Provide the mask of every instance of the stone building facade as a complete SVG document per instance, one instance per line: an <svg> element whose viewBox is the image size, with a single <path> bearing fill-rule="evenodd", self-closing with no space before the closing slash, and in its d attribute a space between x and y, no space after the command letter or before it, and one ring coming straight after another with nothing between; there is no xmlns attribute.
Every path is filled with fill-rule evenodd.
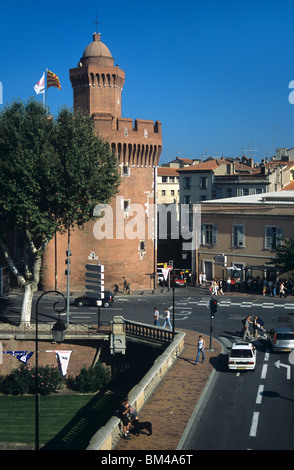
<svg viewBox="0 0 294 470"><path fill-rule="evenodd" d="M114 65L114 60L107 46L101 41L100 34L95 33L92 41L86 48L77 66L69 71L70 80L73 88L74 111L81 110L89 114L93 119L95 132L108 142L110 147L116 154L121 173L121 184L117 196L110 202L113 224L111 233L103 234L102 220L86 224L83 230L76 229L65 235L57 235L56 240L50 243L43 260L44 289L66 290L67 283L65 259L70 240L71 266L70 287L71 291L84 290L85 265L90 262L95 263L99 262L105 266L105 286L111 290L116 283L121 291L123 275L130 281L131 290L153 287L152 273L156 272L156 239L154 222L156 197L156 172L162 148L161 122L149 120L122 118L122 92L126 74L118 66Z"/></svg>

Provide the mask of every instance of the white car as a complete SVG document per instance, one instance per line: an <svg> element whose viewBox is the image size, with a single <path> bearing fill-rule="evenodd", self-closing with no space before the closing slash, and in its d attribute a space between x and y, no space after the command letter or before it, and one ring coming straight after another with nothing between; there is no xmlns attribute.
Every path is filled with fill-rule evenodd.
<svg viewBox="0 0 294 470"><path fill-rule="evenodd" d="M256 349L252 343L241 342L237 342L232 345L228 358L228 368L231 370L254 370L256 365Z"/></svg>

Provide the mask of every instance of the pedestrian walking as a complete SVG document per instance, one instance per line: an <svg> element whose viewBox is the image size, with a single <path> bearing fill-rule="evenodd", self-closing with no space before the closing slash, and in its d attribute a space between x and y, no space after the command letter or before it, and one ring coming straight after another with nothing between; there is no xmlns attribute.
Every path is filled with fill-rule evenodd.
<svg viewBox="0 0 294 470"><path fill-rule="evenodd" d="M245 318L244 322L243 333L243 339L245 342L247 335L248 337L249 341L250 339L250 333L249 324L253 322L251 320L250 322L250 317L249 315Z"/></svg>
<svg viewBox="0 0 294 470"><path fill-rule="evenodd" d="M123 293L127 293L127 288L128 282L126 278L124 276L123 279Z"/></svg>
<svg viewBox="0 0 294 470"><path fill-rule="evenodd" d="M197 365L199 361L200 355L202 352L202 363L204 363L205 359L205 341L200 334L198 341L198 350L196 359L195 364L196 365Z"/></svg>
<svg viewBox="0 0 294 470"><path fill-rule="evenodd" d="M169 326L172 331L172 326L170 320L170 312L166 307L165 312L165 314L163 327L164 329L167 323L168 323Z"/></svg>
<svg viewBox="0 0 294 470"><path fill-rule="evenodd" d="M221 279L218 284L218 289L219 295L224 295L223 288L223 283Z"/></svg>
<svg viewBox="0 0 294 470"><path fill-rule="evenodd" d="M256 315L253 319L253 333L254 339L257 339L258 335L257 333L258 327L258 318Z"/></svg>
<svg viewBox="0 0 294 470"><path fill-rule="evenodd" d="M283 281L280 285L279 295L281 299L282 296L284 296L284 298L286 298L286 294L285 290L287 290L284 284L284 283Z"/></svg>
<svg viewBox="0 0 294 470"><path fill-rule="evenodd" d="M159 312L157 308L155 306L154 311L154 326L160 326L159 321Z"/></svg>

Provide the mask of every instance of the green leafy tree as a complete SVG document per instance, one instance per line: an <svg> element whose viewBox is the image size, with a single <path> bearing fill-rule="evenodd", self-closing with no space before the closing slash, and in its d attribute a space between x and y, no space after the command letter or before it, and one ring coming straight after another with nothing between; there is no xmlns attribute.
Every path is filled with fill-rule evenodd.
<svg viewBox="0 0 294 470"><path fill-rule="evenodd" d="M73 112L66 108L60 110L55 120L42 104L34 100L28 102L16 101L1 111L0 119L0 242L5 257L10 268L24 289L24 294L21 315L21 323L30 321L33 295L37 288L40 278L41 258L48 244L56 232L63 232L70 228L82 228L85 223L93 219L93 210L97 203L107 203L118 190L120 181L116 156L110 152L108 143L95 134L92 120L89 116ZM16 230L22 248L20 257L16 257L12 249L11 239Z"/></svg>
<svg viewBox="0 0 294 470"><path fill-rule="evenodd" d="M282 273L294 271L294 236L289 239L282 237L281 240L282 244L276 247L276 253L275 257L271 258L271 260L268 264L275 264L276 268Z"/></svg>

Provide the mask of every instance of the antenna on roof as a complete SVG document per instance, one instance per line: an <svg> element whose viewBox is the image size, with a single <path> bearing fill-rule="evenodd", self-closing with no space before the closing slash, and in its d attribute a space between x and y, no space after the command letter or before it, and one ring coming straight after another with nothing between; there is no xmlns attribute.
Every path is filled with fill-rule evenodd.
<svg viewBox="0 0 294 470"><path fill-rule="evenodd" d="M245 154L247 153L249 157L250 156L252 159L252 153L254 152L258 152L258 149L252 149L252 141L251 143L251 147L250 149L248 144L247 152L246 151L245 152L243 148L241 149L242 155L243 156L247 155Z"/></svg>

